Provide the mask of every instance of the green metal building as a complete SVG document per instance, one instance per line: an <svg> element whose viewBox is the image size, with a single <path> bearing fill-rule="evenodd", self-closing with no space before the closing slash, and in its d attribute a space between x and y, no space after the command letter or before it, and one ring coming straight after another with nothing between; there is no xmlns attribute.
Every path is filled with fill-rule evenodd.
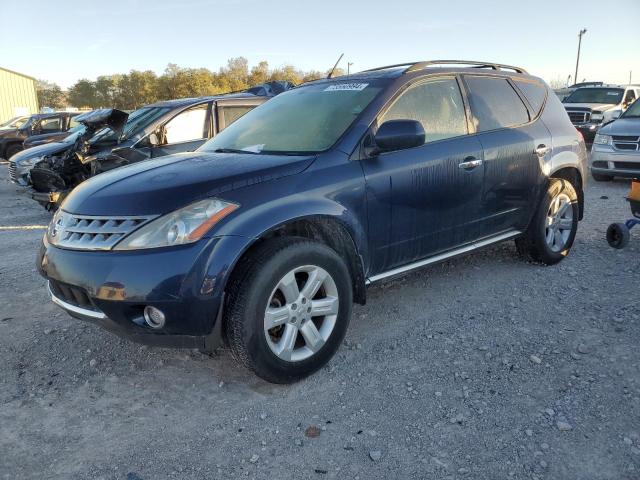
<svg viewBox="0 0 640 480"><path fill-rule="evenodd" d="M36 87L36 79L32 77L22 74L0 67L0 124L16 116L38 113L38 105Z"/></svg>

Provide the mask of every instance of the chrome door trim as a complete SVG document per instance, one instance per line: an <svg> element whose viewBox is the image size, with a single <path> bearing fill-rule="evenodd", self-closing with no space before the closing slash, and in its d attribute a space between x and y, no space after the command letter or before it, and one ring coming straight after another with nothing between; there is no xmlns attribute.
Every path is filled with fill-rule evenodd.
<svg viewBox="0 0 640 480"><path fill-rule="evenodd" d="M366 281L367 285L384 279L390 277L397 275L428 265L440 262L448 259L483 247L519 236L523 232L515 230L496 235L482 240L476 241L462 247L443 253L409 264L369 277Z"/></svg>

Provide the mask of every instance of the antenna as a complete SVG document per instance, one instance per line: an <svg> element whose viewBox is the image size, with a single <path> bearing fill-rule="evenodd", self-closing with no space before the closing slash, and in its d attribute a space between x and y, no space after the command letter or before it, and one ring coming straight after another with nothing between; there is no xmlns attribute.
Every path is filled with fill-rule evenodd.
<svg viewBox="0 0 640 480"><path fill-rule="evenodd" d="M339 57L335 64L326 78L331 79L334 73L334 72L338 65L341 59L343 58L344 54L343 52Z"/></svg>

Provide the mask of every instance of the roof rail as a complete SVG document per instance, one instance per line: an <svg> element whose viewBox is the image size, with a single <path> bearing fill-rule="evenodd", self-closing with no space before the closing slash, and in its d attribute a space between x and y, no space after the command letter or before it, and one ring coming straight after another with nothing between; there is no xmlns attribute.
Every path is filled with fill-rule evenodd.
<svg viewBox="0 0 640 480"><path fill-rule="evenodd" d="M407 67L402 73L409 73L421 70L436 65L469 65L475 68L489 68L495 70L512 70L518 73L526 74L527 72L524 68L508 65L500 64L492 62L466 61L464 60L434 60L430 61L409 62L391 65L366 70L363 72L369 72L406 66Z"/></svg>

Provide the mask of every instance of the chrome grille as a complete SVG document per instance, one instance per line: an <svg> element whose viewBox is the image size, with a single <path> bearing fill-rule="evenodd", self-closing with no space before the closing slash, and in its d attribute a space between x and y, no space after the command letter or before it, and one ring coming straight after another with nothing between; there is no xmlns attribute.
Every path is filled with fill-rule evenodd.
<svg viewBox="0 0 640 480"><path fill-rule="evenodd" d="M9 172L10 178L13 182L17 182L16 169L16 164L14 161L10 161L9 164Z"/></svg>
<svg viewBox="0 0 640 480"><path fill-rule="evenodd" d="M570 119L573 124L581 124L586 123L590 120L590 116L591 116L589 112L579 111L568 111L568 114Z"/></svg>
<svg viewBox="0 0 640 480"><path fill-rule="evenodd" d="M91 216L70 214L61 210L54 216L47 233L49 242L56 246L64 248L90 250L108 250L127 235L153 219L153 216Z"/></svg>

